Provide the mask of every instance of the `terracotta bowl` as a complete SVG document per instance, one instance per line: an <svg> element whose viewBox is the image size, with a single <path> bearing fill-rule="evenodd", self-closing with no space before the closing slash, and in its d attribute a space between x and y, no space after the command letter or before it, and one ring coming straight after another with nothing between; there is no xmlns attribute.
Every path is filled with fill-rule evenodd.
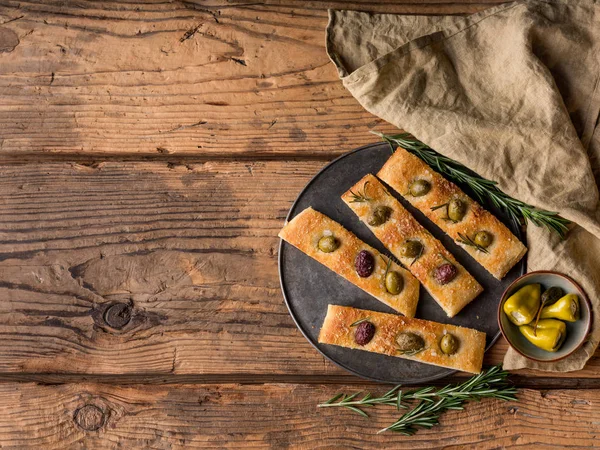
<svg viewBox="0 0 600 450"><path fill-rule="evenodd" d="M579 285L568 276L556 272L546 271L536 271L524 275L514 281L503 293L498 310L498 322L502 334L512 348L522 355L535 361L546 362L558 361L570 355L583 345L591 329L592 309L589 300ZM574 323L566 322L567 336L561 348L556 352L548 352L533 345L522 335L517 326L510 321L503 310L504 302L513 294L525 285L540 283L543 290L553 286L561 287L567 293L578 294L580 306L580 319Z"/></svg>

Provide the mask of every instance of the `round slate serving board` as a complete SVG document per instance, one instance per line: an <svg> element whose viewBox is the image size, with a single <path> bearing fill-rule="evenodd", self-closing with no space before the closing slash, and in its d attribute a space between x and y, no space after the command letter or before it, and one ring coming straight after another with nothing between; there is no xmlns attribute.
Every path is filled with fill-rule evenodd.
<svg viewBox="0 0 600 450"><path fill-rule="evenodd" d="M318 334L325 317L328 304L336 304L389 313L396 312L286 242L281 241L279 251L279 269L281 286L286 303L292 316L298 327L311 344L326 357L341 367L361 377L380 382L409 384L422 383L443 377L456 371L393 357L318 343ZM344 192L368 173L376 174L390 156L390 146L384 142L358 148L338 158L326 166L309 182L292 206L287 217L288 221L304 209L310 206L335 220L354 233L361 239L386 255L391 255L381 243L345 204L340 197ZM487 337L487 351L500 335L497 319L497 308L502 294L511 282L526 272L525 258L514 267L502 281L498 281L422 214L391 189L390 190L419 222L435 236L477 280L484 288L484 292L453 318L449 318L422 286L416 317L443 323L448 323L473 328L485 332ZM524 240L519 224L511 221L505 213L490 204L482 205L503 221L519 239ZM466 186L459 186L471 197L476 198Z"/></svg>

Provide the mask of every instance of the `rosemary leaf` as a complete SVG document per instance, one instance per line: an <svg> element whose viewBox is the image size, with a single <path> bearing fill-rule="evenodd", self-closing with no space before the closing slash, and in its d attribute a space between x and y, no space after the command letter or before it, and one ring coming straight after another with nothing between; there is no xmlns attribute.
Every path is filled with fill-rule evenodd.
<svg viewBox="0 0 600 450"><path fill-rule="evenodd" d="M388 397L392 395L401 388L401 385L397 385L389 391L382 396L384 397Z"/></svg>
<svg viewBox="0 0 600 450"><path fill-rule="evenodd" d="M433 212L434 211L441 208L449 206L448 205L448 203L443 203L445 204L441 204L430 208Z"/></svg>
<svg viewBox="0 0 600 450"><path fill-rule="evenodd" d="M399 349L396 349L397 352L405 356L413 356L425 350L425 348L422 348L417 350L403 351Z"/></svg>
<svg viewBox="0 0 600 450"><path fill-rule="evenodd" d="M385 280L388 273L391 267L392 261L392 260L389 256L387 262L385 259L381 254L380 256L381 258L386 265L386 267L385 272L383 276L383 281L385 285Z"/></svg>
<svg viewBox="0 0 600 450"><path fill-rule="evenodd" d="M350 327L353 327L361 323L369 320L369 317L364 317L366 318L362 318L356 321L351 324L350 323Z"/></svg>
<svg viewBox="0 0 600 450"><path fill-rule="evenodd" d="M345 395L343 393L339 393L330 399L326 402L324 403L326 404L330 404L335 402Z"/></svg>
<svg viewBox="0 0 600 450"><path fill-rule="evenodd" d="M356 407L350 406L347 407L347 408L363 416L364 417L368 418L369 417L367 413L366 413L360 409Z"/></svg>
<svg viewBox="0 0 600 450"><path fill-rule="evenodd" d="M422 256L424 249L424 247L425 246L421 245L418 255L414 258L410 265L411 266Z"/></svg>
<svg viewBox="0 0 600 450"><path fill-rule="evenodd" d="M354 203L367 202L371 201L371 198L368 197L366 193L366 189L370 181L366 181L363 186L362 191L357 191L357 193L356 193L351 190L350 191L351 197L352 195L352 200L350 200L350 203Z"/></svg>
<svg viewBox="0 0 600 450"><path fill-rule="evenodd" d="M474 241L469 237L460 233L457 233L459 237L459 241L463 244L477 248L480 251L487 254L490 252L485 248L481 246Z"/></svg>

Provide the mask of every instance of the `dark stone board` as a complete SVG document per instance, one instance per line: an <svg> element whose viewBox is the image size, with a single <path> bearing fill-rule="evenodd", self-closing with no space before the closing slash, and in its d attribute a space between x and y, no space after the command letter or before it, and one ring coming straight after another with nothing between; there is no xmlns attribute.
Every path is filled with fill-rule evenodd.
<svg viewBox="0 0 600 450"><path fill-rule="evenodd" d="M379 382L409 384L422 383L441 378L456 371L394 357L318 343L318 335L329 304L343 305L389 313L396 312L286 242L281 241L279 251L279 268L282 291L290 312L299 329L314 347L326 357L341 367L361 377ZM385 143L364 146L345 154L324 167L306 186L290 209L287 220L291 219L301 211L310 206L335 220L384 254L391 254L339 197L367 173L376 174L390 156L390 146ZM497 308L503 292L515 279L526 272L526 258L522 259L507 275L502 281L498 281L473 259L449 237L399 195L390 190L424 227L434 235L478 281L485 291L453 318L449 318L422 286L416 317L433 321L469 327L485 332L487 337L486 350L497 340L500 334L497 318ZM510 218L506 213L490 204L482 205L504 223L519 239L524 240L521 226ZM459 185L467 194L476 199L468 187Z"/></svg>

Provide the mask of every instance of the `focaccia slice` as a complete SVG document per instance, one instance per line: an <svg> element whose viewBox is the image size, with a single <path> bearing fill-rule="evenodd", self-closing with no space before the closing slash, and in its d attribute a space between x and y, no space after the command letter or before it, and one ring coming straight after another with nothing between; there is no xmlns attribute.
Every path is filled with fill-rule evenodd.
<svg viewBox="0 0 600 450"><path fill-rule="evenodd" d="M397 311L409 317L414 317L416 311L419 295L419 282L406 270L378 252L335 221L323 214L311 208L307 208L287 223L279 233L280 237L377 299ZM355 262L358 252L365 250L373 254L375 265L372 274L364 278L359 276L355 267ZM386 289L385 278L387 271L394 271L398 273L403 281L403 288L398 294L392 294ZM324 236L334 236L340 246L331 253L325 253L319 249L318 242Z"/></svg>
<svg viewBox="0 0 600 450"><path fill-rule="evenodd" d="M527 249L511 231L493 215L468 196L457 186L435 171L419 158L402 148L398 148L379 172L377 176L404 197L446 233L497 279L502 279L507 273L526 253ZM410 195L409 186L416 180L424 180L430 183L431 188L427 194L417 197ZM448 203L459 201L465 209L463 218L455 222L449 218ZM484 231L492 238L488 246L477 246L476 234Z"/></svg>
<svg viewBox="0 0 600 450"><path fill-rule="evenodd" d="M371 230L375 235L392 253L424 286L449 317L453 317L479 294L484 289L463 266L459 264L448 250L422 226L417 221L386 189L383 185L375 176L368 174L341 197L344 201ZM423 246L423 250L418 258L404 257L401 252L401 247L407 241L419 241ZM391 214L385 223L375 226L368 223L375 209L381 206L386 206L391 209ZM436 270L448 264L453 265L457 272L452 280L444 284L440 283L436 277Z"/></svg>
<svg viewBox="0 0 600 450"><path fill-rule="evenodd" d="M417 361L429 364L472 373L477 373L481 371L486 341L485 333L469 328L383 313L329 304L327 313L319 335L319 343L335 345L347 348L356 349ZM422 338L425 344L422 350L416 353L402 352L398 349L397 337L399 333L413 333ZM361 320L371 322L375 327L375 331L371 341L364 345L359 345L355 339L357 327L356 322ZM441 340L448 333L454 336L458 344L455 354L445 354L440 347Z"/></svg>

